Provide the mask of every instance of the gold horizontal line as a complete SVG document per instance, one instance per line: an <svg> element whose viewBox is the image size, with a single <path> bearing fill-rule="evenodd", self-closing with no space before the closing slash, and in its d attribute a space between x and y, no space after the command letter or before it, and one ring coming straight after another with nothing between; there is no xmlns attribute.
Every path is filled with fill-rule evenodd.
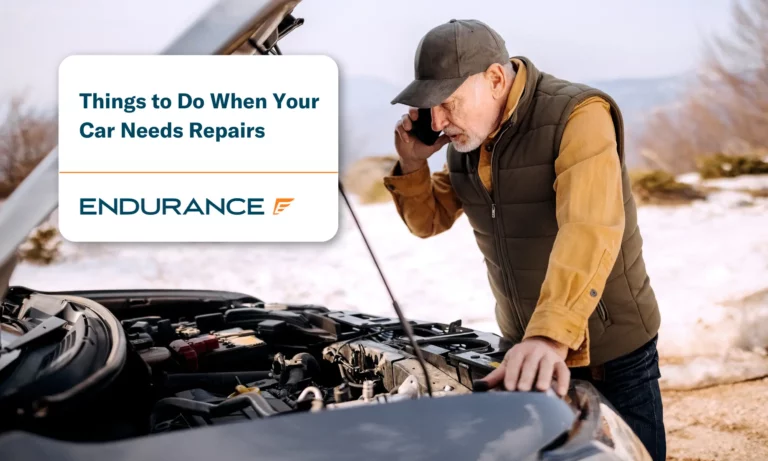
<svg viewBox="0 0 768 461"><path fill-rule="evenodd" d="M59 174L338 174L338 171L60 171Z"/></svg>

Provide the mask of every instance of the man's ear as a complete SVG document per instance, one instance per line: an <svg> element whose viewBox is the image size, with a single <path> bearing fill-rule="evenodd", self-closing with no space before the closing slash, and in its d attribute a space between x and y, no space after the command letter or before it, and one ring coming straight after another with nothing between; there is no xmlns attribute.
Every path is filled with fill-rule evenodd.
<svg viewBox="0 0 768 461"><path fill-rule="evenodd" d="M485 72L486 78L491 86L491 91L494 99L504 98L505 88L509 82L507 82L508 78L504 70L503 66L497 63L493 63Z"/></svg>

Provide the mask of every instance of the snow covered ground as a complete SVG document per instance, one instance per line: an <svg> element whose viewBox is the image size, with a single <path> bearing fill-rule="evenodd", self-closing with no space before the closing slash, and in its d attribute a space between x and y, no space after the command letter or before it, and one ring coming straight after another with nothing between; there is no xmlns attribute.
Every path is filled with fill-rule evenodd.
<svg viewBox="0 0 768 461"><path fill-rule="evenodd" d="M659 341L664 388L686 389L768 375L768 360L764 352L768 342L768 292L760 293L768 288L768 198L754 198L738 189L768 189L768 177L746 177L707 183L727 190L713 194L708 201L680 207L641 207L639 217L647 267L662 310L662 325ZM242 291L272 302L315 303L334 309L351 309L394 316L389 299L349 214L343 206L339 233L330 243L316 244L63 244L64 258L51 266L19 265L11 282L39 289L188 288ZM462 218L450 231L425 241L410 235L391 204L355 206L359 217L394 292L408 317L448 322L461 318L466 325L498 332L493 315L493 299L488 287L482 257L476 246L466 218ZM697 182L697 177L686 176L687 182Z"/></svg>

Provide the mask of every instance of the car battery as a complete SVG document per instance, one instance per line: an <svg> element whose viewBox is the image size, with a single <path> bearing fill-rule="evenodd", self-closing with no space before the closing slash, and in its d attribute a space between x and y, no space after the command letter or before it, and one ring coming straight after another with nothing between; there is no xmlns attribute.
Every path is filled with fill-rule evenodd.
<svg viewBox="0 0 768 461"><path fill-rule="evenodd" d="M260 367L269 366L268 348L265 342L258 338L253 330L247 330L237 327L212 333L212 335L206 335L214 338L219 346L198 355L198 360L201 368L210 371L226 371L236 367L242 369L243 364L247 364L246 369L256 369Z"/></svg>

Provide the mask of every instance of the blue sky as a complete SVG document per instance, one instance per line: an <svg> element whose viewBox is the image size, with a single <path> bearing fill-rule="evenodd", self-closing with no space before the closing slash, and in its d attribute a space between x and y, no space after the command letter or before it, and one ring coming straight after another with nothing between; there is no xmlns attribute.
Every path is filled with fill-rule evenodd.
<svg viewBox="0 0 768 461"><path fill-rule="evenodd" d="M505 38L509 53L527 55L542 69L564 78L584 81L676 75L694 70L699 61L702 42L714 33L729 32L731 0L648 0L641 2L597 0L540 0L532 3L515 0L304 0L294 14L307 20L305 24L286 39L282 46L285 54L327 54L337 61L343 76L365 75L378 77L400 86L408 82L412 75L414 49L422 35L432 27L453 18L475 18L490 24ZM194 19L212 4L212 0L134 0L130 1L84 0L0 0L0 99L21 91L45 105L54 103L56 95L56 74L59 61L71 54L113 53L118 54L151 53L159 51Z"/></svg>

